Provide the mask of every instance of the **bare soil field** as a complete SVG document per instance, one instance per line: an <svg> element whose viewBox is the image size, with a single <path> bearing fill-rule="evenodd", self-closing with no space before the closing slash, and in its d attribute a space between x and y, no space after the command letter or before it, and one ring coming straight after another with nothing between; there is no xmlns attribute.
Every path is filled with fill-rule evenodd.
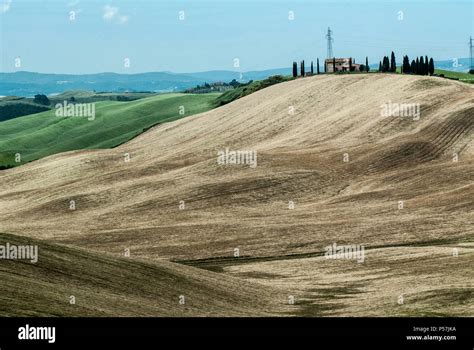
<svg viewBox="0 0 474 350"><path fill-rule="evenodd" d="M474 316L474 144L474 86L437 78L388 74L319 75L274 85L217 109L158 126L116 149L76 151L55 155L0 173L0 231L20 239L38 241L71 257L53 265L70 277L81 273L68 271L81 250L97 260L96 271L90 266L83 270L99 279L101 269L118 284L123 273L106 267L113 262L134 273L135 285L155 280L157 294L167 294L166 303L150 308L135 305L146 302L148 290L135 295L132 290L108 288L108 301L95 302L98 307L55 310L57 315L207 315L394 316L447 315ZM347 259L326 259L325 248L331 244L365 246L364 262ZM256 151L258 166L217 163L218 152L226 150ZM13 292L24 282L12 278L24 263L2 263L0 273L12 283L0 287L1 294L10 293L17 303L26 295ZM382 116L383 104L419 104L420 116ZM42 254L36 267L28 267L30 276L37 274L54 280L41 288L54 294L63 283L41 270ZM96 301L96 295L88 291L96 282L71 281L77 293ZM178 294L196 295L192 311L184 313L178 304ZM158 284L163 269L172 270L181 277ZM48 314L47 305L56 299L44 294L37 314ZM40 291L32 286L27 288L33 300ZM10 308L1 308L4 315L19 314ZM130 257L124 257L124 250L130 250ZM144 264L143 272L135 264ZM196 282L190 287L187 278Z"/></svg>

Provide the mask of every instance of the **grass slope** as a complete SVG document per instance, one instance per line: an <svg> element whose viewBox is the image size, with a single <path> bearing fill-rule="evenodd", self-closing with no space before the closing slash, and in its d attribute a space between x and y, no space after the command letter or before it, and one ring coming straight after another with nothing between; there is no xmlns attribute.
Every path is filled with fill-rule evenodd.
<svg viewBox="0 0 474 350"><path fill-rule="evenodd" d="M222 106L238 99L256 92L260 90L279 83L287 81L294 79L290 77L276 76L272 76L268 78L260 81L256 81L246 85L228 91L216 98L213 104L216 107Z"/></svg>
<svg viewBox="0 0 474 350"><path fill-rule="evenodd" d="M65 100L69 100L72 98L74 98L76 102L83 103L87 103L103 101L129 101L138 100L138 99L156 96L161 94L150 92L126 92L121 93L109 92L98 92L82 90L69 90L60 94L52 96L48 96L54 109L54 104L61 103Z"/></svg>
<svg viewBox="0 0 474 350"><path fill-rule="evenodd" d="M57 117L54 110L18 118L0 123L0 166L17 165L50 155L71 150L109 148L119 145L131 139L156 124L166 122L209 110L211 107L210 102L216 98L218 94L193 95L189 94L166 94L130 102L103 101L96 103L96 115L95 120L91 121L84 117L73 117L67 118ZM15 153L21 153L21 163L15 163ZM180 105L184 107L184 115L179 114Z"/></svg>
<svg viewBox="0 0 474 350"><path fill-rule="evenodd" d="M445 77L458 79L463 82L474 83L474 74L472 74L461 72L449 71L447 70L435 69L435 74L443 74Z"/></svg>
<svg viewBox="0 0 474 350"><path fill-rule="evenodd" d="M12 100L6 99L4 100L0 100L0 122L31 114L44 112L49 110L50 108L49 106L45 106L34 103L31 101L26 99Z"/></svg>
<svg viewBox="0 0 474 350"><path fill-rule="evenodd" d="M0 316L194 316L242 316L251 314L270 315L286 310L284 294L280 295L271 288L195 268L162 261L154 263L133 260L133 250L130 257L101 254L48 243L38 240L0 233L0 244L21 245L38 245L38 261L35 265L28 260L0 260ZM184 305L178 302L181 295L185 296ZM70 304L71 296L75 296L75 304Z"/></svg>

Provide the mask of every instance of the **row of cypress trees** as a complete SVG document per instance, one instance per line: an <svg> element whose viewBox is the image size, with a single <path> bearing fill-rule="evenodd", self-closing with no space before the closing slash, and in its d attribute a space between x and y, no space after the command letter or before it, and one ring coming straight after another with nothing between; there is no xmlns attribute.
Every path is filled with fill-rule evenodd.
<svg viewBox="0 0 474 350"><path fill-rule="evenodd" d="M300 76L304 77L306 74L305 66L305 62L303 59L300 63ZM292 67L293 76L295 79L298 75L298 67L297 62L293 62L293 69ZM314 73L314 68L313 61L311 61L310 70L311 75L315 74ZM319 57L317 60L316 68L317 74L320 74L319 65Z"/></svg>
<svg viewBox="0 0 474 350"><path fill-rule="evenodd" d="M408 57L406 54L403 58L403 62L401 68L401 73L406 74L429 75L433 75L435 70L433 58L428 59L428 56L423 57L423 56L418 57L410 62ZM379 72L396 72L396 61L395 54L392 50L390 59L388 56L384 56L382 61L379 62ZM306 75L305 64L304 60L300 62L300 76L304 77ZM293 62L293 76L295 79L298 75L298 67L297 62ZM362 70L369 72L368 58L366 56L366 65L361 66ZM317 60L316 69L318 75L320 73L319 57ZM314 73L314 68L313 61L311 61L310 72L312 76Z"/></svg>
<svg viewBox="0 0 474 350"><path fill-rule="evenodd" d="M306 75L305 66L305 62L304 60L300 62L300 76L304 77ZM298 77L298 67L297 62L293 62L292 71L293 76L294 78ZM369 72L370 68L369 67L368 61L368 57L366 57L366 63L365 65L361 65L361 71ZM320 74L320 69L319 58L317 58L316 69L316 74ZM314 73L314 68L313 61L311 61L310 72L312 76ZM335 57L333 60L333 64L335 67ZM350 58L350 65L352 60ZM324 66L325 70L326 72L326 66L325 68ZM349 70L352 71L352 69Z"/></svg>
<svg viewBox="0 0 474 350"><path fill-rule="evenodd" d="M403 62L401 68L401 73L403 74L434 75L434 62L432 57L428 61L428 56L422 57L424 56L417 57L416 60L411 60L411 65L407 54L403 58ZM379 62L379 72L396 72L396 61L394 52L392 51L390 60L388 56L384 56L382 61Z"/></svg>
<svg viewBox="0 0 474 350"><path fill-rule="evenodd" d="M417 57L416 60L411 60L411 65L407 54L403 59L403 63L401 67L401 73L404 74L430 75L434 75L434 62L432 56L428 61L428 56L422 57L424 56Z"/></svg>
<svg viewBox="0 0 474 350"><path fill-rule="evenodd" d="M394 52L392 50L391 55L391 56L390 60L388 56L384 56L382 61L379 62L379 72L396 72L396 61Z"/></svg>

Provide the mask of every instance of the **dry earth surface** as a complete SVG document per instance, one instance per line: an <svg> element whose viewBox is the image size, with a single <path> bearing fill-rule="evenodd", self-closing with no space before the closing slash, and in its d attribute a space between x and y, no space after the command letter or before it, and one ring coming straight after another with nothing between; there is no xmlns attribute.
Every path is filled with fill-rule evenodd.
<svg viewBox="0 0 474 350"><path fill-rule="evenodd" d="M1 263L0 275L11 283L0 287L1 294L10 293L18 304L28 294L36 314L117 315L221 315L386 316L449 315L474 316L474 174L474 86L438 78L384 74L358 74L350 75L323 75L281 83L217 109L156 127L125 144L112 150L78 151L59 154L12 169L0 172L0 207L2 240L33 240L40 245L39 263L33 267L15 262ZM364 245L365 261L325 259L325 247L334 243ZM257 151L258 166L217 164L217 152L227 149ZM420 103L420 119L381 116L381 104L390 103ZM68 297L75 292L82 296L72 311ZM21 310L2 306L2 315L23 314ZM45 264L63 273L61 279L47 271ZM178 295L185 295L188 304L183 308L178 303ZM65 260L50 260L59 249ZM131 286L121 288L127 279L132 279ZM101 277L114 282L102 286ZM295 297L295 305L289 305L289 295ZM16 293L22 284L26 285L24 293ZM70 201L75 200L76 210L70 210ZM44 288L34 288L35 283L44 282ZM124 257L124 249L130 249L130 257ZM66 307L50 306L62 301ZM86 258L97 262L89 267ZM145 283L152 287L132 288ZM1 305L15 303L4 299ZM233 256L237 247L240 257Z"/></svg>

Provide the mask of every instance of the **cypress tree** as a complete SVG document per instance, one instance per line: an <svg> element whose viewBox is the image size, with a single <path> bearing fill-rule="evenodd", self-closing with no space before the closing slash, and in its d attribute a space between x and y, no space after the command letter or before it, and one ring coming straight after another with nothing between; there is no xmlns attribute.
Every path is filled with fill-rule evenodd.
<svg viewBox="0 0 474 350"><path fill-rule="evenodd" d="M407 74L411 73L411 68L409 58L407 55L404 58L404 65L403 63L404 69L404 73Z"/></svg>
<svg viewBox="0 0 474 350"><path fill-rule="evenodd" d="M411 74L416 74L416 64L415 60L412 60L410 70Z"/></svg>
<svg viewBox="0 0 474 350"><path fill-rule="evenodd" d="M317 65L316 70L317 68L317 74L320 74L319 62L319 58L317 58Z"/></svg>
<svg viewBox="0 0 474 350"><path fill-rule="evenodd" d="M366 72L369 72L368 58L366 55L366 63L365 68Z"/></svg>
<svg viewBox="0 0 474 350"><path fill-rule="evenodd" d="M391 56L390 67L390 71L392 72L396 72L396 64L395 55L393 51L392 50Z"/></svg>
<svg viewBox="0 0 474 350"><path fill-rule="evenodd" d="M298 74L297 69L297 63L295 62L293 62L293 77L296 78Z"/></svg>
<svg viewBox="0 0 474 350"><path fill-rule="evenodd" d="M336 64L335 57L333 57L333 73L336 72Z"/></svg>
<svg viewBox="0 0 474 350"><path fill-rule="evenodd" d="M432 76L434 73L434 63L433 58L430 58L429 63L429 74Z"/></svg>
<svg viewBox="0 0 474 350"><path fill-rule="evenodd" d="M423 56L420 56L419 67L419 74L421 75L425 75L425 73L424 68L425 70L424 60Z"/></svg>
<svg viewBox="0 0 474 350"><path fill-rule="evenodd" d="M384 56L383 67L383 71L385 72L389 72L390 70L390 64L388 56Z"/></svg>
<svg viewBox="0 0 474 350"><path fill-rule="evenodd" d="M383 62L379 61L379 72L382 72L382 63Z"/></svg>
<svg viewBox="0 0 474 350"><path fill-rule="evenodd" d="M352 70L352 58L349 58L349 72L353 71Z"/></svg>
<svg viewBox="0 0 474 350"><path fill-rule="evenodd" d="M300 66L300 73L303 78L305 75L305 67L304 60L302 60Z"/></svg>
<svg viewBox="0 0 474 350"><path fill-rule="evenodd" d="M313 75L314 74L313 61L311 61L311 75Z"/></svg>
<svg viewBox="0 0 474 350"><path fill-rule="evenodd" d="M420 62L418 56L416 59L415 70L415 74L420 74Z"/></svg>

